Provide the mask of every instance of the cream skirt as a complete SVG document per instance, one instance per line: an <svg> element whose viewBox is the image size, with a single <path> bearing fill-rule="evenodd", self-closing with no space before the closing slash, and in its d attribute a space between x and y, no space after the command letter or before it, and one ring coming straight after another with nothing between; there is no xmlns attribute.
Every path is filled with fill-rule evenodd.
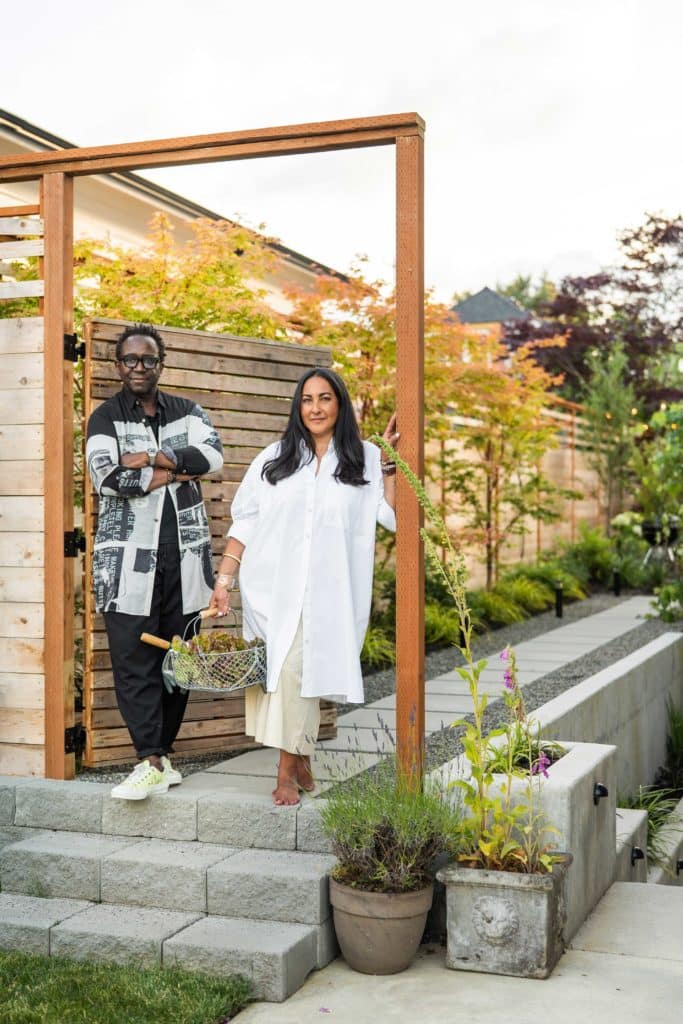
<svg viewBox="0 0 683 1024"><path fill-rule="evenodd" d="M295 638L283 665L276 692L264 693L258 685L247 688L245 695L246 734L253 737L261 744L296 754L310 755L314 751L320 723L320 698L301 698L301 684L303 664L303 627L300 621Z"/></svg>

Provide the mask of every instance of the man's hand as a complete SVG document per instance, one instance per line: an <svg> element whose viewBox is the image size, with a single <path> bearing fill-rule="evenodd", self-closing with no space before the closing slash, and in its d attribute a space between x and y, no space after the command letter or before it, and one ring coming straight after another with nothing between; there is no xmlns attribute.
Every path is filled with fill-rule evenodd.
<svg viewBox="0 0 683 1024"><path fill-rule="evenodd" d="M139 469L144 468L150 465L150 460L147 452L130 452L122 455L119 464L126 468L133 469Z"/></svg>

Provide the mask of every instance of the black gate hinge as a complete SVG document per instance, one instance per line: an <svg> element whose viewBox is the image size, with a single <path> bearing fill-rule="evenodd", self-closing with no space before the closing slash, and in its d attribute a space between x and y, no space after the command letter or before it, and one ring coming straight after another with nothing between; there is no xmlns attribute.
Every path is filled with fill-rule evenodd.
<svg viewBox="0 0 683 1024"><path fill-rule="evenodd" d="M78 753L83 749L84 743L84 730L82 724L78 724L65 729L64 742L64 754Z"/></svg>
<svg viewBox="0 0 683 1024"><path fill-rule="evenodd" d="M79 552L83 553L86 549L86 540L85 535L79 527L75 529L64 533L64 556L67 558L76 558Z"/></svg>
<svg viewBox="0 0 683 1024"><path fill-rule="evenodd" d="M75 363L80 358L84 358L86 353L85 341L79 342L77 334L64 334L64 359Z"/></svg>

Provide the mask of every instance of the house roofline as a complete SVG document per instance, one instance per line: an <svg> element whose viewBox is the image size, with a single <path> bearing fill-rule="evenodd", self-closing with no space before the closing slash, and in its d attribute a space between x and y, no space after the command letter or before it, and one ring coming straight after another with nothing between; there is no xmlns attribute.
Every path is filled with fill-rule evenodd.
<svg viewBox="0 0 683 1024"><path fill-rule="evenodd" d="M118 171L101 176L116 180L149 197L161 200L177 212L194 217L202 217L217 221L226 221L233 224L237 222L190 200L133 172L125 171ZM0 130L7 130L23 141L30 140L40 148L48 150L65 150L78 148L75 144L49 132L5 110L0 107ZM281 243L264 239L265 244L272 250L283 256L291 263L316 275L320 274L333 277L343 281L348 281L348 276L326 265L313 260Z"/></svg>

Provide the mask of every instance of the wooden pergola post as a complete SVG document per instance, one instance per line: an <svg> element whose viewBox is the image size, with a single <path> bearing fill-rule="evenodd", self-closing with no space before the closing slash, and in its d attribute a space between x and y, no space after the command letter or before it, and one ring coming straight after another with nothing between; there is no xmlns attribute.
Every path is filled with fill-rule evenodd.
<svg viewBox="0 0 683 1024"><path fill-rule="evenodd" d="M75 774L75 755L65 751L67 731L74 726L73 645L73 562L65 556L65 534L73 528L73 363L65 359L64 336L73 331L73 178L57 171L43 175L41 182L40 206L44 225L44 275L45 289L43 303L44 333L45 517L44 552L45 625L44 644L45 681L45 775L51 778L73 778Z"/></svg>
<svg viewBox="0 0 683 1024"><path fill-rule="evenodd" d="M45 390L46 474L45 594L48 606L45 640L47 746L46 775L54 777L72 777L74 759L64 755L64 730L73 722L72 624L64 609L72 608L70 565L63 557L64 532L72 528L70 427L72 386L69 366L63 361L63 335L72 329L72 175L108 174L116 171L392 145L396 147L397 189L397 410L402 453L418 476L423 477L423 349L424 273L423 268L424 122L415 112L364 118L95 147L66 149L0 159L0 183L41 178L41 211L45 220L45 335L46 367ZM419 528L423 520L415 499L402 479L398 483L397 591L397 745L400 765L417 786L422 781L424 753L424 567Z"/></svg>
<svg viewBox="0 0 683 1024"><path fill-rule="evenodd" d="M396 325L397 345L397 418L402 456L422 480L424 473L424 147L422 134L396 140L397 209ZM422 510L404 479L399 477L397 489L397 610L396 614L397 654L396 672L397 692L397 755L403 775L421 784L424 771L425 703L424 620L424 557L419 531L423 523Z"/></svg>

